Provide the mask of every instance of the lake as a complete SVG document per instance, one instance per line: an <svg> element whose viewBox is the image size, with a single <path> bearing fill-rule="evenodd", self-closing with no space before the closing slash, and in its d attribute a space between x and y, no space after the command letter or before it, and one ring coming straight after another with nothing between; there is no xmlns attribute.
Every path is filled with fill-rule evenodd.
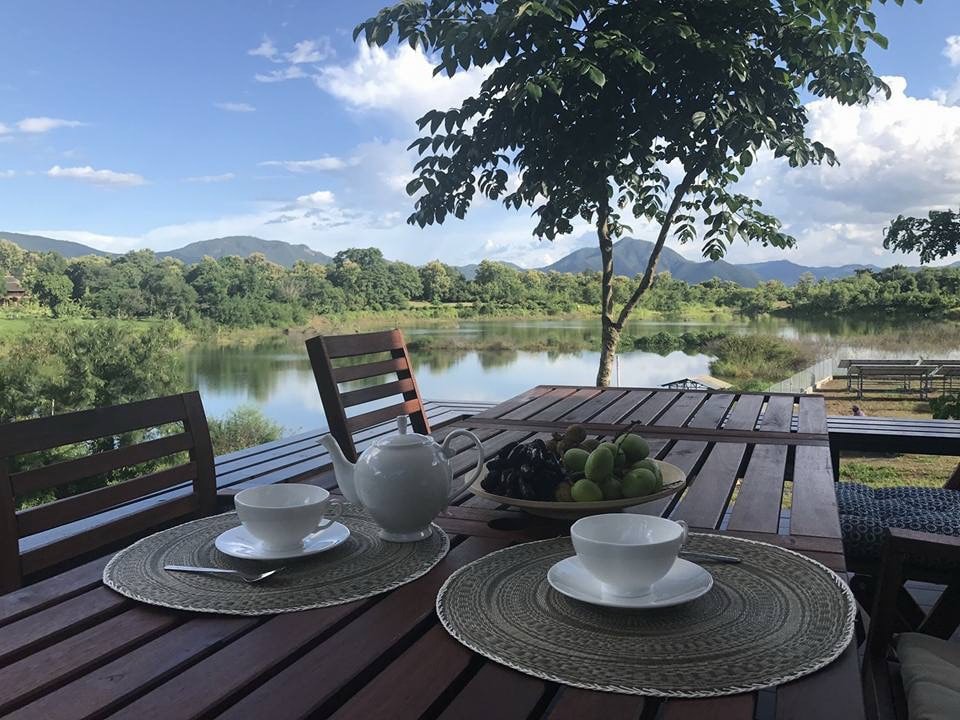
<svg viewBox="0 0 960 720"><path fill-rule="evenodd" d="M187 383L201 391L208 416L219 417L244 404L252 404L284 427L286 435L327 425L303 343L280 336L274 341L255 346L225 347L198 344L186 352ZM495 350L412 352L415 373L424 399L499 401L538 384L594 384L600 353L588 350L570 352ZM676 333L708 329L781 335L817 345L819 356L848 357L900 357L917 356L960 357L957 326L953 323L823 319L814 321L766 318L753 321L714 323L631 322L625 330L635 336L665 331ZM460 322L456 327L403 326L405 338L455 336L485 340L502 340L506 347L550 342L559 346L583 345L599 337L599 322L590 320ZM710 356L677 352L665 356L636 351L620 354L614 376L616 385L655 386L685 377L709 373Z"/></svg>

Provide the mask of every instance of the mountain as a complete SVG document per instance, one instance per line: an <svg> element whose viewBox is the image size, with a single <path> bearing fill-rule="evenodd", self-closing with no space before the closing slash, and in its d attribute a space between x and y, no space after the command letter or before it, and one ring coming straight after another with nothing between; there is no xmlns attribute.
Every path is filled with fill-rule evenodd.
<svg viewBox="0 0 960 720"><path fill-rule="evenodd" d="M703 282L714 277L735 282L748 287L754 287L765 278L744 266L734 265L721 260L716 262L707 261L701 262L690 261L669 248L663 248L657 267L658 272L669 271L674 278L693 284ZM614 270L616 274L631 277L644 272L654 244L648 241L631 238L624 238L615 243L614 260ZM578 273L586 270L597 271L601 270L601 255L598 247L578 249L541 270L548 271Z"/></svg>
<svg viewBox="0 0 960 720"><path fill-rule="evenodd" d="M229 256L246 257L255 253L261 253L271 262L291 268L298 260L325 265L331 262L332 258L303 244L295 245L281 241L266 240L252 236L229 236L191 243L178 249L156 253L160 257L171 257L179 259L188 264L199 262L203 257L207 256L217 259Z"/></svg>
<svg viewBox="0 0 960 720"><path fill-rule="evenodd" d="M55 252L67 258L79 257L86 255L113 256L114 253L98 250L80 243L58 240L41 236L6 232L0 232L0 240L6 240L15 244L25 250L36 252Z"/></svg>
<svg viewBox="0 0 960 720"><path fill-rule="evenodd" d="M479 263L472 263L461 266L455 266L454 269L458 270L464 277L466 280L471 281L475 278ZM522 271L526 269L512 262L496 261L515 270Z"/></svg>
<svg viewBox="0 0 960 720"><path fill-rule="evenodd" d="M787 285L795 285L803 274L810 273L818 280L824 279L831 280L853 275L860 269L879 270L879 266L853 264L838 266L804 266L785 260L779 260L745 264L738 266L756 273L763 280L778 280Z"/></svg>

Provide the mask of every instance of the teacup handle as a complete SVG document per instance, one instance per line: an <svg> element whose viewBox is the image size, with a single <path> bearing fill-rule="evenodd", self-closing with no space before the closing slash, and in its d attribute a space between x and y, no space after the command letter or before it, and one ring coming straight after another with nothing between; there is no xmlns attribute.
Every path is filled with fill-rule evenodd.
<svg viewBox="0 0 960 720"><path fill-rule="evenodd" d="M448 497L448 503L456 497L475 481L480 475L483 469L484 455L482 444L480 440L470 431L463 429L457 429L450 433L445 439L442 445L442 451L445 457L450 458L456 453L451 448L451 444L454 439L458 437L465 437L471 440L478 450L478 457L476 466L473 471L469 476L465 476L459 480L452 480L451 487Z"/></svg>
<svg viewBox="0 0 960 720"><path fill-rule="evenodd" d="M325 517L318 525L315 532L327 529L335 522L339 520L343 512L343 505L338 501L331 500L328 505L328 508L335 508L332 516Z"/></svg>
<svg viewBox="0 0 960 720"><path fill-rule="evenodd" d="M677 524L681 526L682 531L681 544L681 549L686 543L688 538L689 532L688 524L682 520L676 520Z"/></svg>

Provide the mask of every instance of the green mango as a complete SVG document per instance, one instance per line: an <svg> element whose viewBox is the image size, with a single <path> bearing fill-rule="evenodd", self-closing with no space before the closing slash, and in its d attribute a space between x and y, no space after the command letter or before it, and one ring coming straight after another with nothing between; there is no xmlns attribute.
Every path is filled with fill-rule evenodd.
<svg viewBox="0 0 960 720"><path fill-rule="evenodd" d="M611 478L600 484L600 488L603 494L603 500L617 500L624 497L621 482L615 478Z"/></svg>
<svg viewBox="0 0 960 720"><path fill-rule="evenodd" d="M648 457L650 453L649 445L645 439L636 434L629 433L621 436L616 441L618 448L622 449L631 464Z"/></svg>
<svg viewBox="0 0 960 720"><path fill-rule="evenodd" d="M569 474L583 472L590 455L588 452L579 448L569 448L563 455L563 464L565 469Z"/></svg>
<svg viewBox="0 0 960 720"><path fill-rule="evenodd" d="M584 472L587 479L597 483L601 482L611 477L614 467L615 457L608 447L602 445L588 455L584 468Z"/></svg>
<svg viewBox="0 0 960 720"><path fill-rule="evenodd" d="M624 476L621 485L624 496L630 498L643 497L658 491L662 486L662 481L652 472L645 468L638 468L631 471Z"/></svg>
<svg viewBox="0 0 960 720"><path fill-rule="evenodd" d="M586 439L587 435L583 426L577 424L569 426L563 436L563 439L569 447L573 447L578 445Z"/></svg>
<svg viewBox="0 0 960 720"><path fill-rule="evenodd" d="M647 469L659 476L662 475L661 468L657 462L650 458L646 458L635 462L631 465L631 469L637 469L642 468Z"/></svg>
<svg viewBox="0 0 960 720"><path fill-rule="evenodd" d="M595 502L603 499L603 493L598 485L590 480L584 478L576 482L571 489L571 493L572 499L576 502Z"/></svg>
<svg viewBox="0 0 960 720"><path fill-rule="evenodd" d="M587 452L591 452L597 448L601 443L595 438L587 438L579 444L580 448L587 451Z"/></svg>

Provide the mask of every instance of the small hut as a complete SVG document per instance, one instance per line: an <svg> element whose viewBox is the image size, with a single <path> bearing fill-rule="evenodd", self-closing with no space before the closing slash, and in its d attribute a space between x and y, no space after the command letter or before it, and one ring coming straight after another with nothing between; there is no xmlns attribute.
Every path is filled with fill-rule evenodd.
<svg viewBox="0 0 960 720"><path fill-rule="evenodd" d="M662 387L685 390L725 390L731 388L733 385L708 375L698 375L696 376L679 379L675 381L664 383Z"/></svg>
<svg viewBox="0 0 960 720"><path fill-rule="evenodd" d="M23 300L27 294L18 279L10 275L6 275L2 287L0 287L3 291L0 295L0 305L4 305L17 304Z"/></svg>

